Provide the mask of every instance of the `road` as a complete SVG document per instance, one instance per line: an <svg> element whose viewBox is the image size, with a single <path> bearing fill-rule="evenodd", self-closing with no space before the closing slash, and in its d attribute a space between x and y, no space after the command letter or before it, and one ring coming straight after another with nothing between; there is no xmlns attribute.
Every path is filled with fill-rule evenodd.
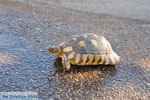
<svg viewBox="0 0 150 100"><path fill-rule="evenodd" d="M17 2L10 2L6 0L0 0L0 92L8 91L6 92L15 91L29 91L38 92L40 100L69 100L69 98L72 100L140 100L150 100L150 31L150 21L146 20L120 17L115 16L106 14L96 14L89 12L85 12L74 10L67 9L62 7L54 6L44 7L36 6L32 6L28 4ZM121 58L121 60L117 67L107 66L72 66L71 71L67 72L61 72L61 60L55 56L49 53L48 48L53 45L55 46L62 42L66 40L66 38L74 34L86 33L87 32L91 32L102 35L108 40L109 40L114 50Z"/></svg>
<svg viewBox="0 0 150 100"><path fill-rule="evenodd" d="M55 5L59 7L69 8L70 9L77 10L85 12L90 12L100 14L107 14L115 16L119 16L129 18L139 19L150 20L150 1L148 0L14 0L15 1L19 1L24 2L30 4L34 6L35 5L42 5L44 6Z"/></svg>

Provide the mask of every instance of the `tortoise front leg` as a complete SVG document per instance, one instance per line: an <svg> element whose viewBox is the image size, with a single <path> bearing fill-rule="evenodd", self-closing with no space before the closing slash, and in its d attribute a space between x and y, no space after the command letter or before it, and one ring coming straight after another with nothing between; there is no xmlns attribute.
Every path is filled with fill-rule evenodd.
<svg viewBox="0 0 150 100"><path fill-rule="evenodd" d="M63 70L65 71L69 71L70 69L70 64L65 55L64 54L62 58Z"/></svg>

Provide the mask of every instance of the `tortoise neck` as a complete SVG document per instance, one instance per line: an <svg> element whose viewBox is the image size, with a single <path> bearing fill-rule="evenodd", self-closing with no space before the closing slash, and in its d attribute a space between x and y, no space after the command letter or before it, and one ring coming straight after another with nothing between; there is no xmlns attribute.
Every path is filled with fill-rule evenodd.
<svg viewBox="0 0 150 100"><path fill-rule="evenodd" d="M57 49L57 53L54 55L61 57L62 57L63 53L64 54L62 49L61 46L58 46L54 48Z"/></svg>

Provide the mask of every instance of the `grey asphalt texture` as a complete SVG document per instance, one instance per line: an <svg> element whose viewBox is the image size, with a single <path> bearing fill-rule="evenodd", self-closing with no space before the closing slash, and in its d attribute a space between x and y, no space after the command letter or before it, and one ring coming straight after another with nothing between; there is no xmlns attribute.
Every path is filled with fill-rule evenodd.
<svg viewBox="0 0 150 100"><path fill-rule="evenodd" d="M133 19L120 17L103 14L95 14L72 10L64 8L54 7L56 6L45 7L31 6L27 4L23 3L15 2L11 2L0 0L0 92L21 91L31 91L39 93L39 99L44 100L114 100L150 100L150 20L145 20ZM55 46L61 43L67 39L70 35L77 34L86 33L90 32L103 35L111 44L114 50L121 58L121 60L117 67L109 66L72 66L71 71L67 72L62 72L61 67L62 69L61 59L49 53L48 48L51 46Z"/></svg>

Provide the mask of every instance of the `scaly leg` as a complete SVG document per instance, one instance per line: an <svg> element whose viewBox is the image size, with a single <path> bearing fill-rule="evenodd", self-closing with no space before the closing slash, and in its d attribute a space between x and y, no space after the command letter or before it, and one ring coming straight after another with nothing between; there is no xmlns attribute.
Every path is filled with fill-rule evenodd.
<svg viewBox="0 0 150 100"><path fill-rule="evenodd" d="M69 71L70 69L70 64L65 55L63 55L62 60L63 67L64 71Z"/></svg>

